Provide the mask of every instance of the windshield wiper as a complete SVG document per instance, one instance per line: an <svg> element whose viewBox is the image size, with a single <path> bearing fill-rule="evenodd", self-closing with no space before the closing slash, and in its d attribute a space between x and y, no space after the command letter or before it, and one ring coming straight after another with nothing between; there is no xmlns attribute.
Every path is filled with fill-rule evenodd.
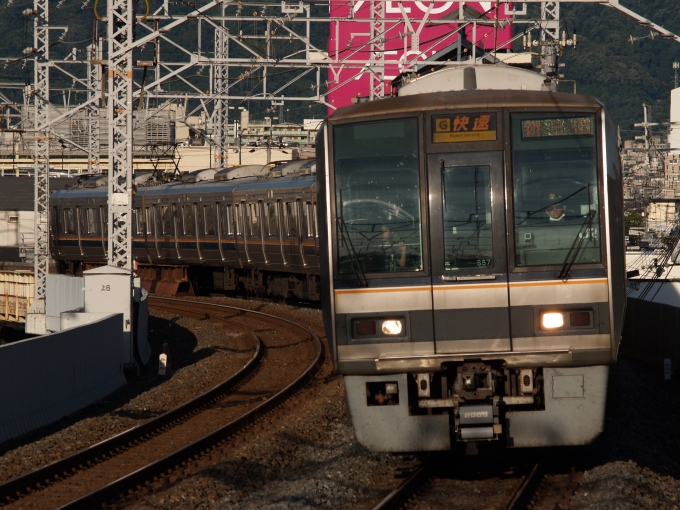
<svg viewBox="0 0 680 510"><path fill-rule="evenodd" d="M342 242L348 246L348 251L351 255L352 262L359 284L364 287L368 287L368 283L362 266L351 241L351 237L343 217L342 216L337 218L337 225L342 237Z"/></svg>
<svg viewBox="0 0 680 510"><path fill-rule="evenodd" d="M576 236L572 245L565 258L561 269L558 274L558 278L565 282L569 279L569 273L571 268L580 252L582 244L586 237L592 237L592 221L597 211L590 209Z"/></svg>

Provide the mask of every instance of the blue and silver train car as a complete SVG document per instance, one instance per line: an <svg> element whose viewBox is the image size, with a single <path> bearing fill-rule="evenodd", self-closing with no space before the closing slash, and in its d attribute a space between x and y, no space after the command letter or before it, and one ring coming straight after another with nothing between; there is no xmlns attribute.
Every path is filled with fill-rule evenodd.
<svg viewBox="0 0 680 510"><path fill-rule="evenodd" d="M603 431L609 366L616 362L625 311L624 227L618 129L602 104L590 96L543 91L542 76L510 67L482 66L438 72L403 86L397 97L340 108L327 120L316 144L321 226L321 285L324 320L335 370L344 376L349 411L358 441L373 451L426 451L451 449L458 443L500 440L511 447L588 444Z"/></svg>
<svg viewBox="0 0 680 510"><path fill-rule="evenodd" d="M148 291L169 295L188 290L241 290L249 294L319 300L318 247L315 164L314 160L298 160L275 167L262 165L198 171L183 175L181 181L160 184L148 179L150 174L137 176L136 193L133 198L132 223L133 253L137 274ZM105 263L108 246L107 223L107 181L105 175L89 179L72 189L52 192L50 197L52 254L60 264L62 272L77 274L84 269Z"/></svg>

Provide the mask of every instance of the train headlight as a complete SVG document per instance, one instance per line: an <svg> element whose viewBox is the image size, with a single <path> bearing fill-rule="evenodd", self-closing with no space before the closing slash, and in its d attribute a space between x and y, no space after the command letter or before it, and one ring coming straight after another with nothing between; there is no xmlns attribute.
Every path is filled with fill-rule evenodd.
<svg viewBox="0 0 680 510"><path fill-rule="evenodd" d="M395 320L386 320L382 322L382 332L386 335L400 335L403 330L403 324L401 320Z"/></svg>
<svg viewBox="0 0 680 510"><path fill-rule="evenodd" d="M564 318L562 313L556 312L549 312L547 313L543 313L541 317L541 324L543 329L555 329L560 328L564 326Z"/></svg>

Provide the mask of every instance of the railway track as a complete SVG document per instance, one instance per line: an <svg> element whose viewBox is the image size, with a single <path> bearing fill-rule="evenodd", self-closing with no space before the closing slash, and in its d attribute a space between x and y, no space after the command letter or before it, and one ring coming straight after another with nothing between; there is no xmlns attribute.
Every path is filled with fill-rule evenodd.
<svg viewBox="0 0 680 510"><path fill-rule="evenodd" d="M134 493L160 486L175 473L183 473L188 465L226 444L235 436L243 433L304 385L319 369L323 361L323 350L319 338L307 328L282 318L256 311L208 303L150 296L150 306L174 313L217 322L241 331L252 340L253 353L249 361L237 373L198 397L140 425L60 460L0 484L0 506L8 508L88 508L115 501Z"/></svg>
<svg viewBox="0 0 680 510"><path fill-rule="evenodd" d="M468 462L469 458L458 458L462 466L451 467L442 466L435 456L429 456L424 459L422 466L415 471L397 488L385 497L373 510L426 509L430 510L451 508L453 502L460 508L483 508L505 510L551 510L568 507L573 492L577 487L580 474L572 470L569 474L549 474L545 472L545 462L524 464L510 469L502 473L494 472L493 468L481 469L482 477L475 473L480 462ZM450 463L456 460L449 458Z"/></svg>

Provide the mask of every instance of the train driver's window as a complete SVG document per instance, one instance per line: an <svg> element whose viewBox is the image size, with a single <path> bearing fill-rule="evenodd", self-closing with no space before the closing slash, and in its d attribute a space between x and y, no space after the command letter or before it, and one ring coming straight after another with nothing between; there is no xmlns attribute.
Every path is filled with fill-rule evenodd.
<svg viewBox="0 0 680 510"><path fill-rule="evenodd" d="M97 225L96 210L93 208L87 208L86 212L87 216L88 233L92 234L96 234L98 229L97 230Z"/></svg>
<svg viewBox="0 0 680 510"><path fill-rule="evenodd" d="M69 234L75 234L75 227L74 210L71 208L64 208L64 233Z"/></svg>
<svg viewBox="0 0 680 510"><path fill-rule="evenodd" d="M414 118L403 119L338 126L334 127L335 219L339 274L378 273L401 271L423 271L420 205L420 175L418 121Z"/></svg>
<svg viewBox="0 0 680 510"><path fill-rule="evenodd" d="M172 235L172 212L169 206L161 206L162 222L163 231L163 235Z"/></svg>
<svg viewBox="0 0 680 510"><path fill-rule="evenodd" d="M512 176L514 212L515 262L517 266L557 265L601 262L600 223L598 184L596 123L594 115L573 113L565 114L550 113L513 114L511 118L512 136Z"/></svg>
<svg viewBox="0 0 680 510"><path fill-rule="evenodd" d="M215 235L215 223L214 208L213 204L208 204L203 206L204 228L204 233L207 235Z"/></svg>
<svg viewBox="0 0 680 510"><path fill-rule="evenodd" d="M442 196L444 253L445 270L450 271L464 269L493 267L492 232L490 170L490 166L462 166L460 167L444 167L442 176L443 190Z"/></svg>

